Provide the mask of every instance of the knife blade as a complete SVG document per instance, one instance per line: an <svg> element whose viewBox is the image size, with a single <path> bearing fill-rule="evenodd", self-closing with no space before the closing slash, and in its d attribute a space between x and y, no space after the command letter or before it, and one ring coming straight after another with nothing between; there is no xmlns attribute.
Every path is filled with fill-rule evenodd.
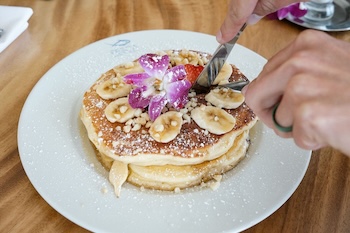
<svg viewBox="0 0 350 233"><path fill-rule="evenodd" d="M197 78L195 83L193 84L192 88L196 90L197 91L204 92L208 92L211 86L221 69L226 60L240 36L242 32L243 32L247 25L246 22L241 28L234 38L230 41L226 43L222 44L220 44L207 64ZM237 88L234 84L234 82L229 85L226 86L230 88L234 86L236 91L238 89ZM242 84L241 82L238 86L242 88Z"/></svg>

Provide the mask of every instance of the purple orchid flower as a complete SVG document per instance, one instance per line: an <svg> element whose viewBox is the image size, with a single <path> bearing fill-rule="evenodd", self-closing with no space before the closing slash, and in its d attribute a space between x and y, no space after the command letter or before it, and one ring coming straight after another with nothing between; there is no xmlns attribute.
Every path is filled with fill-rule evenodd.
<svg viewBox="0 0 350 233"><path fill-rule="evenodd" d="M295 3L283 8L282 8L275 12L268 15L268 18L273 19L277 19L281 20L285 18L290 14L292 17L296 18L300 18L306 14L307 13L307 9L300 3Z"/></svg>
<svg viewBox="0 0 350 233"><path fill-rule="evenodd" d="M186 71L183 65L181 65L169 68L169 59L168 55L145 54L139 58L139 63L145 72L143 73L130 74L125 76L123 81L136 87L129 93L129 104L134 108L146 108L148 105L148 113L152 122L160 115L163 108L169 103L176 109L182 108L187 102L188 93L191 87L191 82L186 79Z"/></svg>

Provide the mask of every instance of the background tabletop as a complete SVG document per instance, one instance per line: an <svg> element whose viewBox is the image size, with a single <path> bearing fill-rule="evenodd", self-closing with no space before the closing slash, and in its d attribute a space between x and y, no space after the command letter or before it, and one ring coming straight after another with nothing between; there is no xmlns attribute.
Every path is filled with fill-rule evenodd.
<svg viewBox="0 0 350 233"><path fill-rule="evenodd" d="M39 0L0 0L0 5L23 6L32 8L35 14L30 18L28 29L0 54L0 101L0 232L88 232L86 230L68 220L48 205L33 187L25 173L20 160L17 144L17 130L20 113L28 94L41 77L53 66L62 59L82 47L103 38L132 31L155 29L181 29L215 35L226 15L228 0L134 0L127 1L119 0L53 0L49 1ZM299 187L286 203L268 218L246 231L250 233L257 232L350 232L350 159L333 148L325 148L313 152L308 170ZM258 23L248 27L239 40L238 43L252 50L268 59L292 41L305 29L287 21L263 19ZM329 34L342 40L350 42L350 32L334 32Z"/></svg>

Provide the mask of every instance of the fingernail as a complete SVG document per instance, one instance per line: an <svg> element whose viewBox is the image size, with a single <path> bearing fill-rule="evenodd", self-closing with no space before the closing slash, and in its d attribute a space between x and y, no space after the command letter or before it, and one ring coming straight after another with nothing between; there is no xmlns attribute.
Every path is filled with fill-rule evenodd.
<svg viewBox="0 0 350 233"><path fill-rule="evenodd" d="M312 150L317 150L321 148L326 146L326 144L318 141L317 139L305 139L304 143L304 147L307 149Z"/></svg>
<svg viewBox="0 0 350 233"><path fill-rule="evenodd" d="M248 88L248 85L247 85L243 87L241 91L241 92L245 97L245 94Z"/></svg>
<svg viewBox="0 0 350 233"><path fill-rule="evenodd" d="M216 35L216 39L221 45L223 43L222 39L222 35L221 30L219 30Z"/></svg>
<svg viewBox="0 0 350 233"><path fill-rule="evenodd" d="M263 16L260 16L256 14L251 14L253 15L250 15L247 21L247 24L251 24L249 25L255 24L263 18Z"/></svg>

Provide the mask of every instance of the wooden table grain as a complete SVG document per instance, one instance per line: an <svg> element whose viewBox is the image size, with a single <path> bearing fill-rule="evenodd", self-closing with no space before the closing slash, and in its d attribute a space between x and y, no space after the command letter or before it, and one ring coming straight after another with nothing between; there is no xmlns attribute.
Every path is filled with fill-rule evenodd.
<svg viewBox="0 0 350 233"><path fill-rule="evenodd" d="M33 8L34 13L29 22L29 28L6 49L0 55L0 232L88 232L86 230L68 220L49 206L32 186L22 167L17 146L17 129L20 112L27 97L33 87L48 70L63 58L82 47L103 38L132 31L154 29L177 29L194 31L215 35L226 13L228 0L132 0L128 1L118 0L53 0L49 1L39 0L0 0L0 5L24 6ZM245 231L246 233L265 232L350 232L350 158L331 148L325 148L313 152L310 164L305 176L297 190L285 204L265 220ZM254 51L268 59L294 39L304 29L286 21L270 20L264 19L255 25L249 26L239 40L240 44ZM331 36L350 42L350 32L333 32Z"/></svg>

